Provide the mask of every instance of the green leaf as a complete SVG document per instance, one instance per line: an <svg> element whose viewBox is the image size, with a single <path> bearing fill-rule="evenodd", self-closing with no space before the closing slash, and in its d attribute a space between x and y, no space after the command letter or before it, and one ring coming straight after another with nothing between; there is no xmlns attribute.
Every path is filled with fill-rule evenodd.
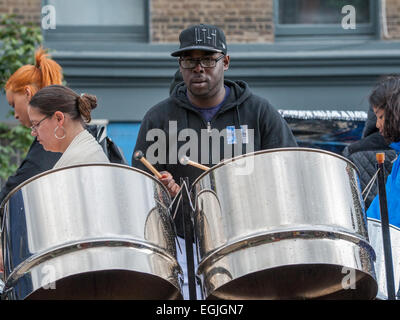
<svg viewBox="0 0 400 320"><path fill-rule="evenodd" d="M34 55L36 48L42 44L43 39L40 28L31 24L23 25L17 22L15 14L9 15L0 15L0 86L4 93L4 86L9 77L19 68L24 65L34 63ZM30 134L30 129L24 127L20 125L16 126L12 126L0 122L0 179L6 179L15 172L19 165L16 161L16 156L20 154L20 158L24 158L34 138ZM8 116L13 115L13 110L9 111Z"/></svg>

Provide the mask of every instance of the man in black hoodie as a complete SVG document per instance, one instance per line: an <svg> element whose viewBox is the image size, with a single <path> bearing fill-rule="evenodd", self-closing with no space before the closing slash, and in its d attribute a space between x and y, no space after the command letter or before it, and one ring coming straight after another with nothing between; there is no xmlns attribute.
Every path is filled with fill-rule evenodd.
<svg viewBox="0 0 400 320"><path fill-rule="evenodd" d="M297 147L296 140L287 124L275 108L271 106L267 100L253 94L245 82L224 80L224 73L229 67L230 58L227 54L227 47L224 33L218 27L200 24L192 26L182 31L179 38L181 47L170 55L178 58L183 81L175 86L170 96L150 109L142 121L134 153L140 149L146 157L163 175L161 182L166 185L172 197L177 194L181 177L188 177L190 185L203 172L199 169L179 164L178 159L184 154L194 161L211 167L225 158L260 150L285 147ZM133 166L148 171L141 163L133 157L132 162ZM213 144L219 137L224 137L224 143ZM180 235L180 222L176 226ZM216 133L218 137L210 142Z"/></svg>

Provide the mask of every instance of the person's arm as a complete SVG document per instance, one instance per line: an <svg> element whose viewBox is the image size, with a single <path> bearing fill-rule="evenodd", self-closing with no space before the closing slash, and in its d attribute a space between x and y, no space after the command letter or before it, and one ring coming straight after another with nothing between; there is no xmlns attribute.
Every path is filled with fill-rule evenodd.
<svg viewBox="0 0 400 320"><path fill-rule="evenodd" d="M262 150L275 148L294 147L298 146L295 138L290 128L286 122L276 109L274 108L267 102L266 106L261 114L260 124L261 138L261 146Z"/></svg>
<svg viewBox="0 0 400 320"><path fill-rule="evenodd" d="M62 154L58 153L50 152L45 151L41 145L35 140L32 144L25 159L24 159L14 175L10 176L1 190L0 195L0 204L13 189L28 179L38 174L51 169L58 160Z"/></svg>
<svg viewBox="0 0 400 320"><path fill-rule="evenodd" d="M147 149L155 142L153 141L147 141L146 137L149 130L156 128L156 127L152 122L149 115L146 115L143 120L140 128L134 151L132 157L132 166L152 174L151 172L140 160L136 159L135 154L136 152L140 151L146 156ZM180 187L175 181L170 173L166 169L166 164L155 163L151 163L155 168L158 171L163 175L160 181L168 190L172 198L180 191ZM160 148L165 148L163 151L167 157L167 146L162 146L160 143ZM150 159L146 159L149 161Z"/></svg>
<svg viewBox="0 0 400 320"><path fill-rule="evenodd" d="M160 129L161 124L159 123L158 125L154 124L148 112L144 118L140 126L140 128L132 156L132 167L137 168L152 174L150 170L139 160L135 158L135 152L141 151L146 159L159 171L166 171L166 164L158 163L154 163L149 159L146 158L148 148L156 142L147 140L147 135L150 130L155 129ZM159 152L167 152L167 146L163 146L160 142L160 148Z"/></svg>
<svg viewBox="0 0 400 320"><path fill-rule="evenodd" d="M29 159L25 159L21 164L15 174L9 177L4 186L1 190L0 195L0 204L13 189L23 182L32 177L42 172L41 168L35 163Z"/></svg>

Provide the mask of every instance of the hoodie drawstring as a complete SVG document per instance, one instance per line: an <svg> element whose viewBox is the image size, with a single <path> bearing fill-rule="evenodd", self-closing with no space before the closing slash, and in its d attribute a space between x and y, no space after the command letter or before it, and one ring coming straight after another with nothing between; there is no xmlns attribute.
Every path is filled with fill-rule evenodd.
<svg viewBox="0 0 400 320"><path fill-rule="evenodd" d="M235 124L235 128L241 129L241 124L240 124L241 122L239 110L239 105L236 105L235 108L236 111L234 119Z"/></svg>

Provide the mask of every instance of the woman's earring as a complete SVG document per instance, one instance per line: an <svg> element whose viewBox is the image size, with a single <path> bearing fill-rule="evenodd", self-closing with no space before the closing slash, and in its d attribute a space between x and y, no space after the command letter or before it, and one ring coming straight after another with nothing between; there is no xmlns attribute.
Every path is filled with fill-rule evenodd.
<svg viewBox="0 0 400 320"><path fill-rule="evenodd" d="M64 139L66 136L66 132L64 127L63 126L59 127L57 126L54 131L55 138L59 140ZM64 130L63 131L63 134L60 138L57 134L57 130L60 129Z"/></svg>

